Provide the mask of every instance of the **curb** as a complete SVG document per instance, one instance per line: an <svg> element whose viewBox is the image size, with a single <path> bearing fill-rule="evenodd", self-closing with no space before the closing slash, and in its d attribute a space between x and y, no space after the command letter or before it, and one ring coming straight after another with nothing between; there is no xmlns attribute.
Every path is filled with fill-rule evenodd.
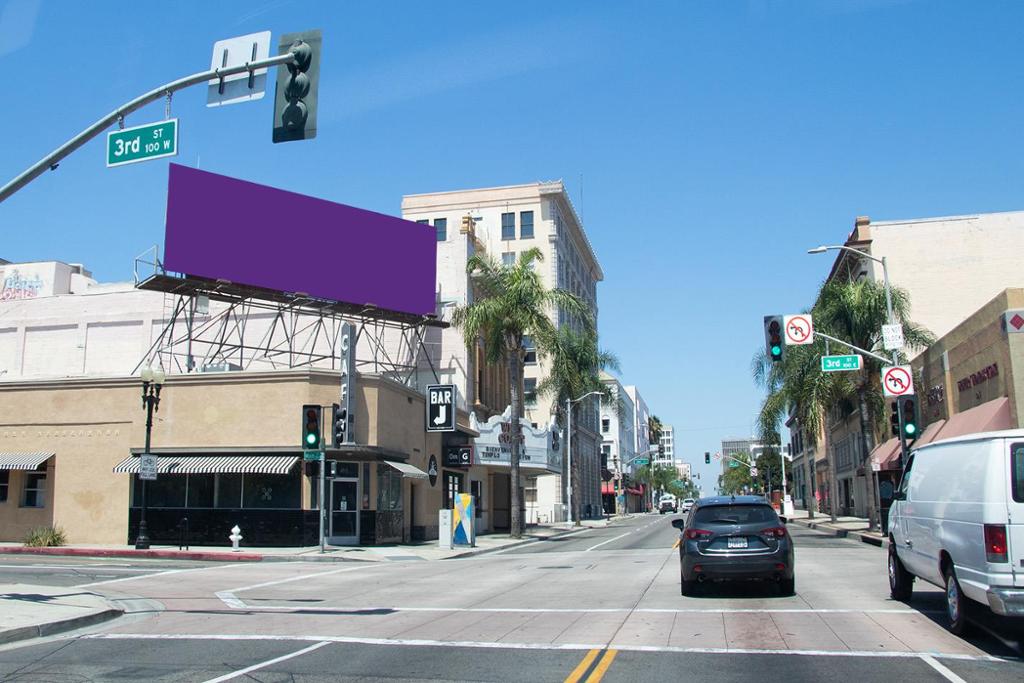
<svg viewBox="0 0 1024 683"><path fill-rule="evenodd" d="M47 622L30 626L8 629L0 632L0 646L19 641L48 636L93 625L119 617L123 615L123 610L111 607L97 612L81 616Z"/></svg>
<svg viewBox="0 0 1024 683"><path fill-rule="evenodd" d="M889 544L887 538L880 538L870 534L836 528L826 523L811 522L803 519L799 520L791 519L790 522L815 530L830 533L839 538L858 537L864 543L878 547L887 548Z"/></svg>
<svg viewBox="0 0 1024 683"><path fill-rule="evenodd" d="M570 529L559 532L546 537L529 538L502 546L493 548L473 550L440 559L447 560L464 558L494 553L514 548L545 541L554 538L577 534L595 527L584 527L580 529Z"/></svg>
<svg viewBox="0 0 1024 683"><path fill-rule="evenodd" d="M214 552L196 551L112 549L62 548L12 547L0 547L0 555L31 555L54 556L90 557L136 558L183 560L218 561L225 562L255 562L265 560L264 555L256 553Z"/></svg>

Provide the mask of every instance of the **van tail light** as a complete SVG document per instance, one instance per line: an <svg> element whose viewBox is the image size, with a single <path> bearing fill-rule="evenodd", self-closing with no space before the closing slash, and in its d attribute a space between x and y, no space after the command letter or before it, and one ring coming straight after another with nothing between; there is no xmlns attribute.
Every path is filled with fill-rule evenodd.
<svg viewBox="0 0 1024 683"><path fill-rule="evenodd" d="M762 530L761 533L764 536L768 538L778 538L780 539L785 537L787 532L785 527L779 526L780 527L767 528Z"/></svg>
<svg viewBox="0 0 1024 683"><path fill-rule="evenodd" d="M698 540L696 541L708 540L713 533L709 531L700 529L688 529L685 533L686 538L689 540Z"/></svg>
<svg viewBox="0 0 1024 683"><path fill-rule="evenodd" d="M987 561L991 563L1008 563L1007 542L1006 529L1005 525L990 525L986 524L984 527L984 535L986 555Z"/></svg>

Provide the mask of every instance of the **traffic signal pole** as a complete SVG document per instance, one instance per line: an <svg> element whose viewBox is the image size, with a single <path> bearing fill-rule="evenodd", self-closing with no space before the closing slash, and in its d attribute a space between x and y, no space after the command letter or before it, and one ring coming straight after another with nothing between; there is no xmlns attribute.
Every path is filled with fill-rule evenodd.
<svg viewBox="0 0 1024 683"><path fill-rule="evenodd" d="M5 200L47 170L55 170L63 159L92 139L98 136L114 123L123 122L125 116L163 97L169 97L175 92L194 85L236 74L246 72L252 73L256 70L281 65L293 64L297 62L296 52L293 48L287 53L235 66L214 69L193 74L160 86L122 105L95 122L9 182L0 189L0 203Z"/></svg>

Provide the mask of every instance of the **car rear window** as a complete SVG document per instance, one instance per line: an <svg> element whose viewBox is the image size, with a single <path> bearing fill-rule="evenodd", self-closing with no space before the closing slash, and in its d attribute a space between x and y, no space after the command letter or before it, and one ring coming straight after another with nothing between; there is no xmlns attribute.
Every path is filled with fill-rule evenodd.
<svg viewBox="0 0 1024 683"><path fill-rule="evenodd" d="M778 523L778 518L774 510L769 505L745 504L735 505L716 505L703 507L697 510L693 519L693 524L712 524L716 523L723 524Z"/></svg>
<svg viewBox="0 0 1024 683"><path fill-rule="evenodd" d="M1024 444L1020 443L1012 444L1011 451L1011 477L1012 495L1015 502L1024 502Z"/></svg>

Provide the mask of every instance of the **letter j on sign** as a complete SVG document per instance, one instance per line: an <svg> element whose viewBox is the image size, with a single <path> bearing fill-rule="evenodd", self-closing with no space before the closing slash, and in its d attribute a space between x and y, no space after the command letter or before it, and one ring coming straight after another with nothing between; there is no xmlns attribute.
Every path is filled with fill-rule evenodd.
<svg viewBox="0 0 1024 683"><path fill-rule="evenodd" d="M427 432L448 432L455 431L455 386L450 385L428 385L426 391L427 395L426 410L426 423L425 427Z"/></svg>

